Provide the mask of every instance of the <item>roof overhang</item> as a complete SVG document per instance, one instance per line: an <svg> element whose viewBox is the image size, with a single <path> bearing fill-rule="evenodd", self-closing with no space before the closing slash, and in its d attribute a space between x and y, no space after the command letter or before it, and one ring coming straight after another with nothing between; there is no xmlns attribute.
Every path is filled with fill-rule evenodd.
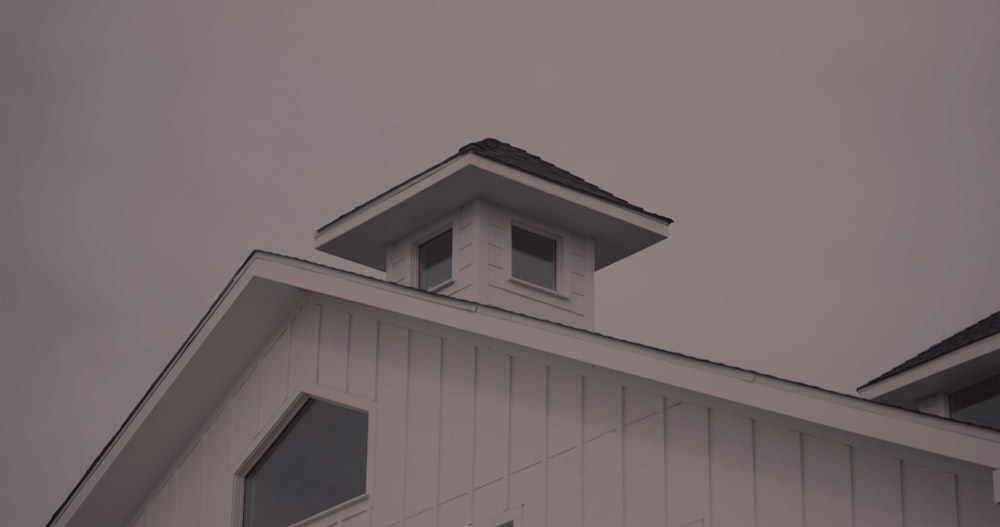
<svg viewBox="0 0 1000 527"><path fill-rule="evenodd" d="M539 350L579 362L666 385L682 391L753 408L834 429L994 469L1000 464L1000 432L926 415L641 345L463 300L441 296L293 258L254 251L50 521L51 526L123 525L209 418L267 340L309 291L477 336L496 346L511 346Z"/></svg>
<svg viewBox="0 0 1000 527"><path fill-rule="evenodd" d="M1000 334L996 334L956 350L877 382L858 389L859 394L867 398L890 404L900 405L934 393L954 391L958 387L968 386L995 374L1000 364Z"/></svg>
<svg viewBox="0 0 1000 527"><path fill-rule="evenodd" d="M468 152L455 156L364 204L317 231L315 243L318 250L376 269L385 270L387 247L414 229L438 219L444 214L478 198L482 198L524 215L552 224L579 230L579 226L586 225L586 234L594 237L596 269L600 269L666 238L669 222L651 214L644 214L618 204L558 184Z"/></svg>
<svg viewBox="0 0 1000 527"><path fill-rule="evenodd" d="M112 439L104 448L48 525L101 526L126 524L135 508L158 483L236 381L245 367L305 293L301 290L266 278L255 271L255 255L250 256L152 385Z"/></svg>

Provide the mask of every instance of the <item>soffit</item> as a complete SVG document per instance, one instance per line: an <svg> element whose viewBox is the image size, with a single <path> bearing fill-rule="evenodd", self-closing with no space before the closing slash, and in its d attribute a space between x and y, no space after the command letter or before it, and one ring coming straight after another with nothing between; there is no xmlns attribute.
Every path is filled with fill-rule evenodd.
<svg viewBox="0 0 1000 527"><path fill-rule="evenodd" d="M595 241L595 267L600 269L664 239L671 219L645 211L527 152L492 139L464 146L456 155L370 200L317 231L317 249L380 270L385 270L386 250L390 244L406 236L411 230L434 221L475 199L484 198L522 215L592 236Z"/></svg>

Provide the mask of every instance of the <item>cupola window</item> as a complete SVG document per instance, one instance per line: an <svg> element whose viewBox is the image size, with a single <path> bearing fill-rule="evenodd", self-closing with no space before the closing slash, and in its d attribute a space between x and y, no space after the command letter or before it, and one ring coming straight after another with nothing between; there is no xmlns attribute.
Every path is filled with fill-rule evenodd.
<svg viewBox="0 0 1000 527"><path fill-rule="evenodd" d="M556 290L556 263L557 241L552 239L512 225L511 232L512 260L511 276L516 279L524 281L547 289Z"/></svg>
<svg viewBox="0 0 1000 527"><path fill-rule="evenodd" d="M976 424L1000 429L1000 374L951 394L949 399L950 404L951 418Z"/></svg>
<svg viewBox="0 0 1000 527"><path fill-rule="evenodd" d="M452 230L450 229L419 245L419 288L425 290L432 290L452 279Z"/></svg>

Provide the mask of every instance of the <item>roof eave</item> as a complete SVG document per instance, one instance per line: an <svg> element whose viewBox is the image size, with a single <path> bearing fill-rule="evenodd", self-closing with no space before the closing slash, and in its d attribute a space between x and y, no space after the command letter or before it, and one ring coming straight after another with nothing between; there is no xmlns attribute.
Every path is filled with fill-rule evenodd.
<svg viewBox="0 0 1000 527"><path fill-rule="evenodd" d="M484 198L537 219L557 224L564 221L568 215L582 219L595 238L596 268L600 269L666 238L672 220L593 196L478 155L474 151L457 155L380 195L317 231L315 243L317 249L378 270L385 270L385 251L389 245L407 234L399 230L400 225L412 228L433 221L474 199Z"/></svg>
<svg viewBox="0 0 1000 527"><path fill-rule="evenodd" d="M577 361L717 398L810 422L822 416L822 425L993 468L1000 457L1000 432L890 406L745 370L689 357L639 344L629 343L581 329L569 327L484 305L449 298L365 277L352 281L349 291L329 280L330 274L300 272L274 261L274 278L306 290L363 303L373 307L531 349L542 350ZM295 266L320 266L296 260Z"/></svg>
<svg viewBox="0 0 1000 527"><path fill-rule="evenodd" d="M858 393L867 398L893 404L899 404L908 398L938 391L952 391L958 387L972 383L995 371L990 365L995 365L1000 359L1000 334L995 334L880 380L875 380L857 389Z"/></svg>
<svg viewBox="0 0 1000 527"><path fill-rule="evenodd" d="M301 260L269 253L254 251L156 381L48 524L61 527L74 523L108 525L124 523L216 407L266 339L308 291L481 336L497 346L516 346L544 351L571 360L666 385L682 391L728 401L812 423L822 415L821 425L994 469L1000 456L1000 432L993 431L791 382L758 373L696 359L471 302L441 296ZM93 504L101 503L106 508L95 510ZM218 377L219 372L228 372L229 377Z"/></svg>
<svg viewBox="0 0 1000 527"><path fill-rule="evenodd" d="M290 286L261 278L253 268L266 253L254 251L239 269L180 348L171 359L47 524L51 527L71 525L119 525L127 521L137 500L141 500L153 487L183 447L235 381L242 370L238 364L249 360L258 350L259 343L271 335L275 321L280 321L304 293Z"/></svg>

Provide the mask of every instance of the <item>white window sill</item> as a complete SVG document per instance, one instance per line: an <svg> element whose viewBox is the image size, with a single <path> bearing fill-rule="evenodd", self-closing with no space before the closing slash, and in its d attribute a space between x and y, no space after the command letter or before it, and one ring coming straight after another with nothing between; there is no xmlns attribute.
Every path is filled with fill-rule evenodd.
<svg viewBox="0 0 1000 527"><path fill-rule="evenodd" d="M368 509L368 500L370 496L367 494L363 494L321 512L292 524L290 527L309 527L315 524L321 520L325 521L323 525L330 521L332 516L338 516L332 521L339 521L355 515Z"/></svg>
<svg viewBox="0 0 1000 527"><path fill-rule="evenodd" d="M508 277L508 281L518 286L551 296L563 300L569 300L570 297L556 290L550 289L512 276Z"/></svg>
<svg viewBox="0 0 1000 527"><path fill-rule="evenodd" d="M435 293L445 289L449 287L455 283L454 279L449 279L445 281L430 288L423 290L428 292Z"/></svg>

